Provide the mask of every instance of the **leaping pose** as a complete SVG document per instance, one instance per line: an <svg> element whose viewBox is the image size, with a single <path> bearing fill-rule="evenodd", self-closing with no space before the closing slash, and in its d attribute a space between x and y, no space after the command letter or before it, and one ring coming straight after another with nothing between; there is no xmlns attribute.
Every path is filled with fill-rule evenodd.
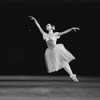
<svg viewBox="0 0 100 100"><path fill-rule="evenodd" d="M57 38L58 40L62 34L63 35L70 32L70 31L75 30L73 31L77 32L75 31L80 29L77 27L73 27L62 32L52 32L55 30L55 26L50 25L52 24L47 24L46 29L47 31L48 29L48 33L44 32L43 30L35 18L31 16L28 17L32 19L30 20L34 20L36 25L42 34L43 36L43 38L46 42L48 47L45 52L45 59L47 67L48 73L50 73L60 70L62 68L66 69L64 70L67 71L71 79L73 79L73 81L78 82L79 82L79 81L76 76L76 74L73 74L73 73L70 67L69 62L70 62L76 58L65 48L63 44L59 44L55 43L57 42Z"/></svg>

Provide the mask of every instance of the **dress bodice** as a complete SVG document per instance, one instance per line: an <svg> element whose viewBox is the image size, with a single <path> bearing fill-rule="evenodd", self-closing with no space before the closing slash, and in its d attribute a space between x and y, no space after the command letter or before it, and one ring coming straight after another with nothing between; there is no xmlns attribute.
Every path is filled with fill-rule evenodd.
<svg viewBox="0 0 100 100"><path fill-rule="evenodd" d="M49 48L57 46L56 45L56 41L55 41L51 39L50 39L46 41L47 45Z"/></svg>
<svg viewBox="0 0 100 100"><path fill-rule="evenodd" d="M46 39L47 46L50 48L52 48L56 46L56 42L59 37L58 37L56 33L54 33L54 35L50 37L49 36L48 34L44 34L43 38L44 38L45 41Z"/></svg>

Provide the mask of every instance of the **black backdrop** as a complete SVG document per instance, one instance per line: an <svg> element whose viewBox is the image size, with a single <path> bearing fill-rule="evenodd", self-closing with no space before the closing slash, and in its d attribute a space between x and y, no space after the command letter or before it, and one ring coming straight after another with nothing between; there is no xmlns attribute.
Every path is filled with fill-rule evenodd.
<svg viewBox="0 0 100 100"><path fill-rule="evenodd" d="M63 43L66 48L76 57L76 60L72 61L70 64L73 71L75 73L79 75L87 76L100 76L99 68L100 66L99 62L100 56L100 36L99 38L100 30L100 24L99 26L100 20L100 2L98 1L81 1L73 1L75 0L67 1L62 0L56 1L48 1L44 0L38 1L40 0L34 1L30 0L22 1L18 0L14 1L1 1L0 4L0 69L0 74L3 75L68 75L64 70L64 69L59 70L59 71L54 73L48 74L47 71L45 63L44 54L47 47L45 42L43 39L41 34L33 21L28 18L28 16L33 16L37 19L44 31L46 31L45 28L46 24L49 23L54 24L56 28L57 29L55 30L60 32L72 27L75 26L80 28L80 31L76 32L73 31L67 34L62 36L57 42L59 43Z"/></svg>

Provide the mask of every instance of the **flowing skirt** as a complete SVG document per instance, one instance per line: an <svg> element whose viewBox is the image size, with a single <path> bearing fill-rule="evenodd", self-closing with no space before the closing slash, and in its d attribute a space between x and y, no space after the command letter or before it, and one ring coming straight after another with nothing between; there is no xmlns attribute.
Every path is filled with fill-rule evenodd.
<svg viewBox="0 0 100 100"><path fill-rule="evenodd" d="M45 59L48 72L49 73L57 71L62 68L64 68L64 64L67 63L68 63L76 58L65 48L63 44L57 44L53 49L47 48L45 52Z"/></svg>

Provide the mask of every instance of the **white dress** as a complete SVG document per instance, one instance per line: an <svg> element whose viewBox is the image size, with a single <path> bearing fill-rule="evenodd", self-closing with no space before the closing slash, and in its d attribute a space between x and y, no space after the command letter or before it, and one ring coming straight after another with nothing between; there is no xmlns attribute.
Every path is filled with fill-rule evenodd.
<svg viewBox="0 0 100 100"><path fill-rule="evenodd" d="M59 37L58 38L57 33L53 33L55 34L50 38L49 36L48 38L48 34L44 34L43 37L44 41L45 39L48 47L45 52L45 59L47 67L48 73L54 72L60 70L58 69L64 68L64 64L67 63L67 64L71 61L75 59L75 57L65 48L63 44L56 44L57 39L61 37Z"/></svg>

